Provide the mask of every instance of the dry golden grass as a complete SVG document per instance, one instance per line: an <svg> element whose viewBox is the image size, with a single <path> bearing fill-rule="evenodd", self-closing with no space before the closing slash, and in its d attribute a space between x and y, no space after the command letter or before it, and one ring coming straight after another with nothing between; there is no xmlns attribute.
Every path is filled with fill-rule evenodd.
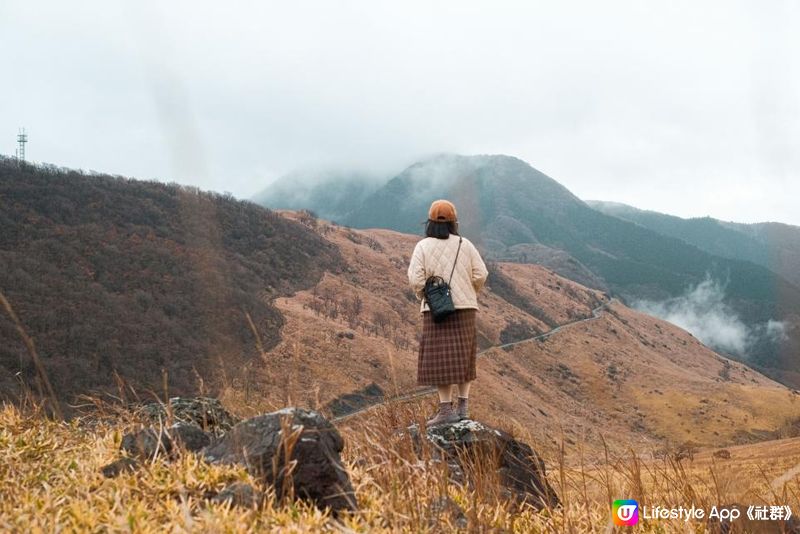
<svg viewBox="0 0 800 534"><path fill-rule="evenodd" d="M302 503L277 503L271 492L261 509L243 509L209 503L207 498L234 480L255 483L242 468L211 466L188 453L171 463L158 458L132 473L105 480L99 469L117 456L122 430L133 422L127 416L77 419L67 423L51 421L38 413L24 414L8 404L0 409L0 531L5 532L391 532L450 532L456 530L457 518L447 513L437 514L430 504L447 495L462 509L471 532L609 532L609 501L618 498L633 498L644 504L667 506L707 506L738 502L746 504L788 504L797 509L799 490L796 464L800 455L800 441L792 440L730 448L731 460L718 460L708 451L700 451L692 461L654 460L642 454L631 453L588 464L579 445L543 451L550 481L565 503L559 508L538 512L530 508L519 510L496 495L492 474L478 467L474 487L462 487L448 482L443 466L432 462L426 451L418 458L409 440L398 435L397 430L424 416L431 407L428 401L389 405L349 421L340 429L346 441L345 461L355 486L360 512L337 519ZM705 532L704 523L641 522L636 532ZM524 434L521 438L539 448Z"/></svg>
<svg viewBox="0 0 800 534"><path fill-rule="evenodd" d="M304 503L278 502L271 492L260 509L244 509L212 504L207 499L235 480L257 484L242 468L211 466L188 453L172 463L158 457L133 473L108 480L99 469L117 457L122 432L136 423L125 412L101 405L101 413L61 423L49 419L39 410L0 405L0 532L449 532L457 529L458 517L436 512L432 504L446 496L459 505L472 532L610 532L610 501L630 497L645 505L707 507L735 502L746 504L788 504L799 513L800 440L787 440L730 448L731 459L717 460L710 449L698 452L693 459L652 458L654 445L693 439L703 445L728 445L740 431L774 430L795 414L794 393L740 365L720 358L674 327L617 305L599 320L583 324L541 343L525 344L508 351L496 351L481 360L474 407L478 417L526 440L546 460L550 482L562 498L563 506L547 510L518 509L498 496L492 474L477 463L473 486L462 487L449 482L444 468L423 451L421 458L397 431L428 414L431 400L388 405L348 420L340 429L347 443L343 456L358 496L359 512L337 519ZM318 317L307 307L310 291L276 302L286 318L281 344L258 361L231 381L223 378L222 401L237 415L250 416L292 404L317 408L340 393L374 379L390 393L413 386L414 350L390 346L389 336L358 334L354 343L339 340L335 333L349 327L343 319ZM364 281L401 287L404 257L384 254L386 267L375 280L371 272L356 269L353 280L327 275L317 289L352 295ZM417 328L415 304L397 299L395 307L364 295L364 314L398 314L391 330L410 338ZM547 284L546 273L524 272L530 290L549 295L544 300L560 319L580 310L579 287L567 298ZM367 267L375 243L389 251L408 248L399 234L375 232L365 246L338 236ZM515 321L522 311L498 305L486 315L486 339L496 343L500 325ZM643 522L636 532L705 532L704 523ZM630 425L631 408L643 421L638 427Z"/></svg>

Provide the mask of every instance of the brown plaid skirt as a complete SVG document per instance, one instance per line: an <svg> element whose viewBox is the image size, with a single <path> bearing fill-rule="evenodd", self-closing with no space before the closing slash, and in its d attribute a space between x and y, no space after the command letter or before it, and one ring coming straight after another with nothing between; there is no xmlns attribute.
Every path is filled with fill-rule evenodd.
<svg viewBox="0 0 800 534"><path fill-rule="evenodd" d="M434 323L430 312L423 312L423 330L419 349L418 368L418 385L444 385L468 382L476 379L476 358L477 348L476 319L477 309L460 309L439 323Z"/></svg>

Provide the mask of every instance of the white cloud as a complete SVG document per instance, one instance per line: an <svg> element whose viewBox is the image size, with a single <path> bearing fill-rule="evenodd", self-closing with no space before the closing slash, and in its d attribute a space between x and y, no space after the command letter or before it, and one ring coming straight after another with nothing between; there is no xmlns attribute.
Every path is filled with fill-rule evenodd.
<svg viewBox="0 0 800 534"><path fill-rule="evenodd" d="M760 325L746 325L725 302L725 285L706 276L706 279L680 296L662 301L638 301L633 303L634 308L672 323L691 333L705 344L711 347L740 357L747 356L750 348L762 337L772 342L779 342L786 338L784 322L772 320Z"/></svg>
<svg viewBox="0 0 800 534"><path fill-rule="evenodd" d="M503 153L520 157L563 183L582 198L602 198L681 215L709 215L740 221L774 219L800 224L792 198L800 197L800 153L794 149L800 136L800 69L792 51L800 48L797 4L732 1L645 3L632 1L592 2L278 2L137 1L72 3L10 0L0 4L0 46L4 51L4 83L0 85L0 152L12 153L17 126L29 127L31 159L64 165L180 181L248 197L274 178L299 168L352 167L374 174L396 173L419 157L436 152Z"/></svg>
<svg viewBox="0 0 800 534"><path fill-rule="evenodd" d="M770 341L777 342L785 341L789 339L785 322L777 321L771 319L764 325L763 330L764 334Z"/></svg>

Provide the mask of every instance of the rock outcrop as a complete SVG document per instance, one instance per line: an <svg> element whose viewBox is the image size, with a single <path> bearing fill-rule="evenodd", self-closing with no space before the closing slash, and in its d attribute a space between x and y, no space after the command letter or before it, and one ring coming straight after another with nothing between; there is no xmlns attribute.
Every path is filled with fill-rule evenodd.
<svg viewBox="0 0 800 534"><path fill-rule="evenodd" d="M159 454L172 455L180 448L193 452L197 452L211 443L211 437L195 425L179 422L158 432L156 429L149 427L125 434L122 439L120 447L128 456L145 460L150 459Z"/></svg>
<svg viewBox="0 0 800 534"><path fill-rule="evenodd" d="M121 441L120 450L124 455L113 462L101 468L103 475L109 479L137 469L141 462L146 462L160 456L172 459L182 450L197 452L211 443L211 436L195 425L179 422L160 431L151 427L142 428L125 434Z"/></svg>
<svg viewBox="0 0 800 534"><path fill-rule="evenodd" d="M500 495L515 500L519 503L526 503L538 509L558 506L560 501L555 491L547 481L544 463L532 448L504 431L493 428L473 420L464 420L455 423L428 428L424 436L433 447L434 454L440 459L448 462L452 479L459 483L473 484L471 474L478 463L482 469L488 468L493 471L500 486ZM408 429L415 442L419 445L419 430L415 425Z"/></svg>
<svg viewBox="0 0 800 534"><path fill-rule="evenodd" d="M218 399L209 397L174 397L169 399L169 407L162 403L151 403L139 408L138 413L155 425L162 424L170 419L170 411L172 421L193 425L198 427L202 430L218 437L230 430L239 421L236 417L229 413L222 405Z"/></svg>
<svg viewBox="0 0 800 534"><path fill-rule="evenodd" d="M160 433L154 429L149 427L124 434L119 448L130 457L146 461L153 458L158 455L169 455L172 451L172 443L165 433Z"/></svg>
<svg viewBox="0 0 800 534"><path fill-rule="evenodd" d="M116 477L159 457L172 461L181 450L199 453L209 463L240 464L265 485L273 486L279 498L295 497L309 500L321 508L330 508L335 514L356 508L353 487L339 457L345 445L336 428L318 412L294 408L288 408L235 423L235 418L226 411L215 398L170 398L169 412L175 423L168 427L161 427L170 418L163 404L151 404L139 409L139 413L160 426L143 428L124 434L120 447L123 457L101 468L105 477ZM258 507L264 498L261 491L243 483L234 483L212 498L216 503L229 502L236 506Z"/></svg>
<svg viewBox="0 0 800 534"><path fill-rule="evenodd" d="M139 465L137 461L128 457L122 457L102 467L101 471L104 477L109 478L114 478L126 472L132 472L136 470Z"/></svg>
<svg viewBox="0 0 800 534"><path fill-rule="evenodd" d="M277 494L282 497L292 495L312 501L321 508L330 507L334 513L355 509L355 498L349 477L341 462L340 454L344 445L342 438L334 426L317 412L296 408L287 408L282 410L245 420L233 427L226 435L202 451L203 456L208 462L244 465L252 475L275 487Z"/></svg>

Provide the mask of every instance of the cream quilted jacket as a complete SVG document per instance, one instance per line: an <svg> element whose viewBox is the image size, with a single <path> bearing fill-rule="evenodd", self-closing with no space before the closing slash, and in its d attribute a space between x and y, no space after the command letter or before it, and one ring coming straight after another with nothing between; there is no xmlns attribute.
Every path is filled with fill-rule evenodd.
<svg viewBox="0 0 800 534"><path fill-rule="evenodd" d="M418 242L414 249L408 270L409 282L413 291L422 302L420 312L429 310L423 298L423 290L426 279L430 276L440 276L447 282L455 259L459 241L459 235L450 235L449 239L425 238ZM454 273L450 285L453 302L456 309L473 308L478 309L476 293L483 287L488 275L486 267L479 253L473 244L467 239L463 238Z"/></svg>

